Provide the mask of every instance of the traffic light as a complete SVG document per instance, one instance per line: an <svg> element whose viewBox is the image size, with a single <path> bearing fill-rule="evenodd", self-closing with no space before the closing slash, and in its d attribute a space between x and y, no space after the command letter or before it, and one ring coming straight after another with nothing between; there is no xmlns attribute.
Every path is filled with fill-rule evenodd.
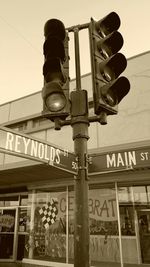
<svg viewBox="0 0 150 267"><path fill-rule="evenodd" d="M117 31L120 26L120 20L119 16L114 12L112 12L102 19L96 22L92 17L89 26L90 51L91 57L92 81L93 90L94 112L98 115L102 114L109 115L117 114L117 106L120 102L130 90L130 83L126 77L118 77L125 69L127 65L127 61L124 55L118 52L123 45L123 38L121 34ZM106 124L105 121L101 124Z"/></svg>
<svg viewBox="0 0 150 267"><path fill-rule="evenodd" d="M65 120L69 113L70 106L69 105L69 60L68 49L69 43L68 45L69 40L68 33L65 29L64 24L59 20L55 19L51 19L46 22L44 29L45 41L43 47L43 51L45 59L44 66L43 64L44 86L42 90L43 106L42 116L47 118L53 121L60 120Z"/></svg>

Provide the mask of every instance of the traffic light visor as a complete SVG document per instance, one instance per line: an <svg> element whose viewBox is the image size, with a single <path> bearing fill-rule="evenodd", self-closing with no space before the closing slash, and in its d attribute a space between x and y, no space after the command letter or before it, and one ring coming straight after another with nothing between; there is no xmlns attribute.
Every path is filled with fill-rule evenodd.
<svg viewBox="0 0 150 267"><path fill-rule="evenodd" d="M117 31L114 32L106 37L102 39L98 42L97 43L97 47L99 52L102 56L104 59L108 59L106 58L113 56L111 55L115 54L122 48L123 44L123 38L121 34Z"/></svg>
<svg viewBox="0 0 150 267"><path fill-rule="evenodd" d="M122 76L115 81L104 86L103 86L101 91L102 97L106 104L111 105L109 106L113 107L118 104L119 104L122 99L127 95L130 89L130 85L129 80L125 77Z"/></svg>
<svg viewBox="0 0 150 267"><path fill-rule="evenodd" d="M45 78L45 81L48 82L56 80L60 82L66 82L66 79L65 74L63 70L62 65L59 58L51 58L47 60L46 60L43 66L43 74Z"/></svg>
<svg viewBox="0 0 150 267"><path fill-rule="evenodd" d="M59 39L63 41L65 38L66 33L65 31L65 27L63 23L61 23L63 22L57 19L51 19L47 21L44 27L44 35L46 39L49 35L58 37Z"/></svg>
<svg viewBox="0 0 150 267"><path fill-rule="evenodd" d="M101 74L104 79L105 80L109 82L117 78L125 69L127 65L127 61L124 55L120 53L118 53L116 54L110 58L109 58L100 64L99 65L99 69Z"/></svg>
<svg viewBox="0 0 150 267"><path fill-rule="evenodd" d="M96 22L95 27L96 25L96 29L98 33L101 37L105 37L106 36L114 31L118 30L118 29L120 26L120 19L117 13L113 12L112 12L106 16L101 20Z"/></svg>
<svg viewBox="0 0 150 267"><path fill-rule="evenodd" d="M130 83L128 79L126 77L122 76L123 77L118 78L118 80L116 81L112 87L112 89L114 85L114 92L117 96L118 102L118 105L122 99L127 95L130 89Z"/></svg>
<svg viewBox="0 0 150 267"><path fill-rule="evenodd" d="M49 36L44 43L43 48L43 52L46 59L53 58L60 58L62 63L63 62L65 61L65 49L63 43L63 41L62 41L56 37L54 35L53 37Z"/></svg>

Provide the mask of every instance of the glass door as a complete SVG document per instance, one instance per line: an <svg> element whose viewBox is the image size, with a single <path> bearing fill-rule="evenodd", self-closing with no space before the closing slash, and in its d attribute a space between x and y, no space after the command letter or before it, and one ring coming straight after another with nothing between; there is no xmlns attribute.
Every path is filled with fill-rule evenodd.
<svg viewBox="0 0 150 267"><path fill-rule="evenodd" d="M141 251L141 255L142 263L150 263L150 209L142 209L137 212L138 216L139 234L140 243Z"/></svg>
<svg viewBox="0 0 150 267"><path fill-rule="evenodd" d="M0 261L2 260L13 261L15 258L15 250L14 245L16 241L15 238L16 240L16 208L8 207L10 208L0 208Z"/></svg>

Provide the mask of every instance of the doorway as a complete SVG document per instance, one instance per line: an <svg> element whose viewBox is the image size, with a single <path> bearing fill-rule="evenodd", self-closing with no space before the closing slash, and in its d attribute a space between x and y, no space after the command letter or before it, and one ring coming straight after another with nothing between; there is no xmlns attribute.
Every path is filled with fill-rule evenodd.
<svg viewBox="0 0 150 267"><path fill-rule="evenodd" d="M15 255L15 246L14 246L16 239L16 229L17 231L16 224L16 208L12 208L8 207L10 208L0 208L0 260L14 261Z"/></svg>
<svg viewBox="0 0 150 267"><path fill-rule="evenodd" d="M138 211L138 216L139 234L140 243L141 253L141 257L142 263L150 263L150 209L142 209Z"/></svg>

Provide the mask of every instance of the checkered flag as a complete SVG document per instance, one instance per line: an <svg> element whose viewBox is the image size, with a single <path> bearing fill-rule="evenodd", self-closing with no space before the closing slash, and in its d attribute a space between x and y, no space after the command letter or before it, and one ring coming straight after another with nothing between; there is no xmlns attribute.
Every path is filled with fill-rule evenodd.
<svg viewBox="0 0 150 267"><path fill-rule="evenodd" d="M50 225L55 223L57 217L58 211L58 210L56 206L56 203L52 198L50 202L49 202L40 209L39 212L40 215L45 228L48 229Z"/></svg>

